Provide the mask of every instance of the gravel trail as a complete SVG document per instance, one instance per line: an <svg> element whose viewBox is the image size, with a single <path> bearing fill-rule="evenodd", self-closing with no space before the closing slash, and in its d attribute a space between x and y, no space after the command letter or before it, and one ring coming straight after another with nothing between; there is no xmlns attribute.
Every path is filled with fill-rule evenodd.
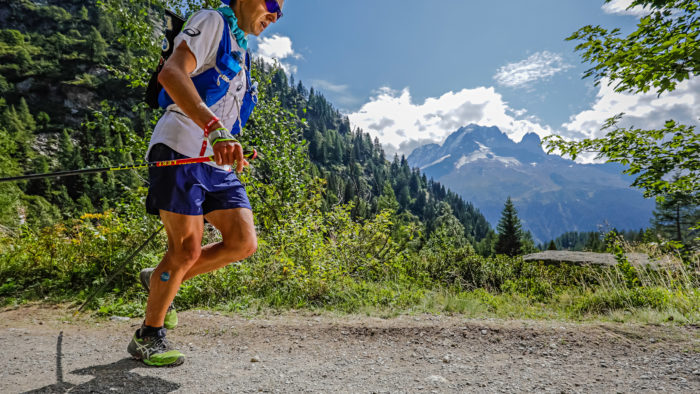
<svg viewBox="0 0 700 394"><path fill-rule="evenodd" d="M700 392L700 327L650 326L605 323L595 324L508 320L478 320L444 316L422 315L384 319L361 316L315 316L308 313L288 313L278 316L260 316L249 319L203 311L187 311L179 314L181 325L167 335L188 356L185 365L173 368L150 368L129 358L126 345L140 323L138 319L95 319L91 317L72 318L69 309L31 306L0 312L0 349L5 361L0 369L0 393L42 392L101 393L226 392L471 392L501 393L524 392L592 393Z"/></svg>

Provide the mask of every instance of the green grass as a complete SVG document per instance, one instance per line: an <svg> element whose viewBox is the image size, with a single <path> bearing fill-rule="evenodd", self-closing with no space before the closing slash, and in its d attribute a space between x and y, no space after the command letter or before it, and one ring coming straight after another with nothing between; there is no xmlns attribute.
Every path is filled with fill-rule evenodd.
<svg viewBox="0 0 700 394"><path fill-rule="evenodd" d="M332 242L313 231L300 232L294 227L269 239L262 235L258 252L250 259L183 284L176 299L179 309L204 308L245 315L271 311L304 310L324 313L361 314L386 317L418 313L447 314L476 318L534 319L581 321L599 320L603 321L684 324L700 324L699 258L684 261L669 255L665 264L657 270L637 268L622 263L611 268L525 263L521 259L504 257L484 258L468 252L451 253L447 250L397 253L393 260L378 260L370 252L358 258L356 251L371 250L353 234L363 234L381 247L386 244L387 220L360 225L350 222L343 212L335 212L335 238ZM78 307L114 272L124 264L124 259L151 229L141 220L128 220L108 212L98 215L85 215L81 218L39 231L25 231L19 236L0 240L0 307L23 305L28 302L65 303ZM159 239L126 266L105 291L91 302L88 309L100 316L143 316L146 298L136 278L140 269L158 264L165 239Z"/></svg>

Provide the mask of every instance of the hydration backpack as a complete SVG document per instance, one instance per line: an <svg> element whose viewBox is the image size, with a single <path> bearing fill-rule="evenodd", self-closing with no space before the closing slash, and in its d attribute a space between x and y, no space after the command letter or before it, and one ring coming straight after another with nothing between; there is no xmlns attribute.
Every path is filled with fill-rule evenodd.
<svg viewBox="0 0 700 394"><path fill-rule="evenodd" d="M158 66L152 74L147 87L145 101L151 108L156 109L160 107L158 103L158 97L163 86L158 81L158 76L166 60L172 55L173 51L174 39L181 32L186 20L170 10L165 10L165 35L163 39L161 55Z"/></svg>
<svg viewBox="0 0 700 394"><path fill-rule="evenodd" d="M194 84L200 96L207 106L212 106L227 94L231 82L242 69L240 63L244 63L247 89L242 102L238 103L239 115L238 121L232 127L231 133L235 135L241 132L258 101L257 92L257 83L253 83L250 73L251 65L250 55L247 51L243 53L236 51L232 53L232 43L228 23L223 15L219 13L224 22L224 27L217 53L216 66L192 78ZM166 18L167 28L172 30L166 30L161 61L157 69L153 74L147 90L147 103L154 108L165 108L174 103L172 99L157 81L158 75L165 61L172 54L174 38L184 26L184 21L172 12L166 12ZM179 21L168 22L167 18L173 16L179 18ZM169 37L168 32L176 31Z"/></svg>

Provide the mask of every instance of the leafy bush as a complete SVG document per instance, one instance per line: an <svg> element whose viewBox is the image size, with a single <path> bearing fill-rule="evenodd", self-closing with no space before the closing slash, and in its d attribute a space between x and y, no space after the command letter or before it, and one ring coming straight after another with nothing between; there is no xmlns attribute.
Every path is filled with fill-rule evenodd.
<svg viewBox="0 0 700 394"><path fill-rule="evenodd" d="M601 290L588 294L580 299L572 308L572 312L579 314L591 313L600 314L616 310L632 310L636 308L646 307L659 310L666 309L669 305L673 294L667 289L656 287L654 288L642 288Z"/></svg>
<svg viewBox="0 0 700 394"><path fill-rule="evenodd" d="M101 214L86 214L79 218L44 228L38 231L24 227L16 240L12 241L7 236L3 241L4 246L0 252L0 282L8 286L0 297L5 296L28 299L42 299L47 297L62 301L79 299L102 284L109 274L116 271L130 251L143 241L142 236L146 231L144 222L125 219L117 215L112 210ZM133 272L147 260L146 265L154 264L147 254L143 254L126 263L126 268L111 284L110 290L128 297L132 294Z"/></svg>

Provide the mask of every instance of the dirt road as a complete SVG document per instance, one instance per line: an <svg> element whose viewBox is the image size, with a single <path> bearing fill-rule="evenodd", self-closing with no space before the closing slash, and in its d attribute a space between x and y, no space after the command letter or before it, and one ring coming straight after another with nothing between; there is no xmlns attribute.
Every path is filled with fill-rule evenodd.
<svg viewBox="0 0 700 394"><path fill-rule="evenodd" d="M333 317L294 313L248 319L198 311L180 312L180 326L168 336L188 356L184 366L163 369L149 368L129 358L126 345L140 321L83 317L73 320L69 311L61 308L25 307L20 309L0 311L0 347L4 360L0 373L0 393L37 392L105 393L210 392L539 392L547 391L572 393L583 392L700 392L700 327L686 327L487 320L467 320L457 317L423 315L384 319L355 316Z"/></svg>

